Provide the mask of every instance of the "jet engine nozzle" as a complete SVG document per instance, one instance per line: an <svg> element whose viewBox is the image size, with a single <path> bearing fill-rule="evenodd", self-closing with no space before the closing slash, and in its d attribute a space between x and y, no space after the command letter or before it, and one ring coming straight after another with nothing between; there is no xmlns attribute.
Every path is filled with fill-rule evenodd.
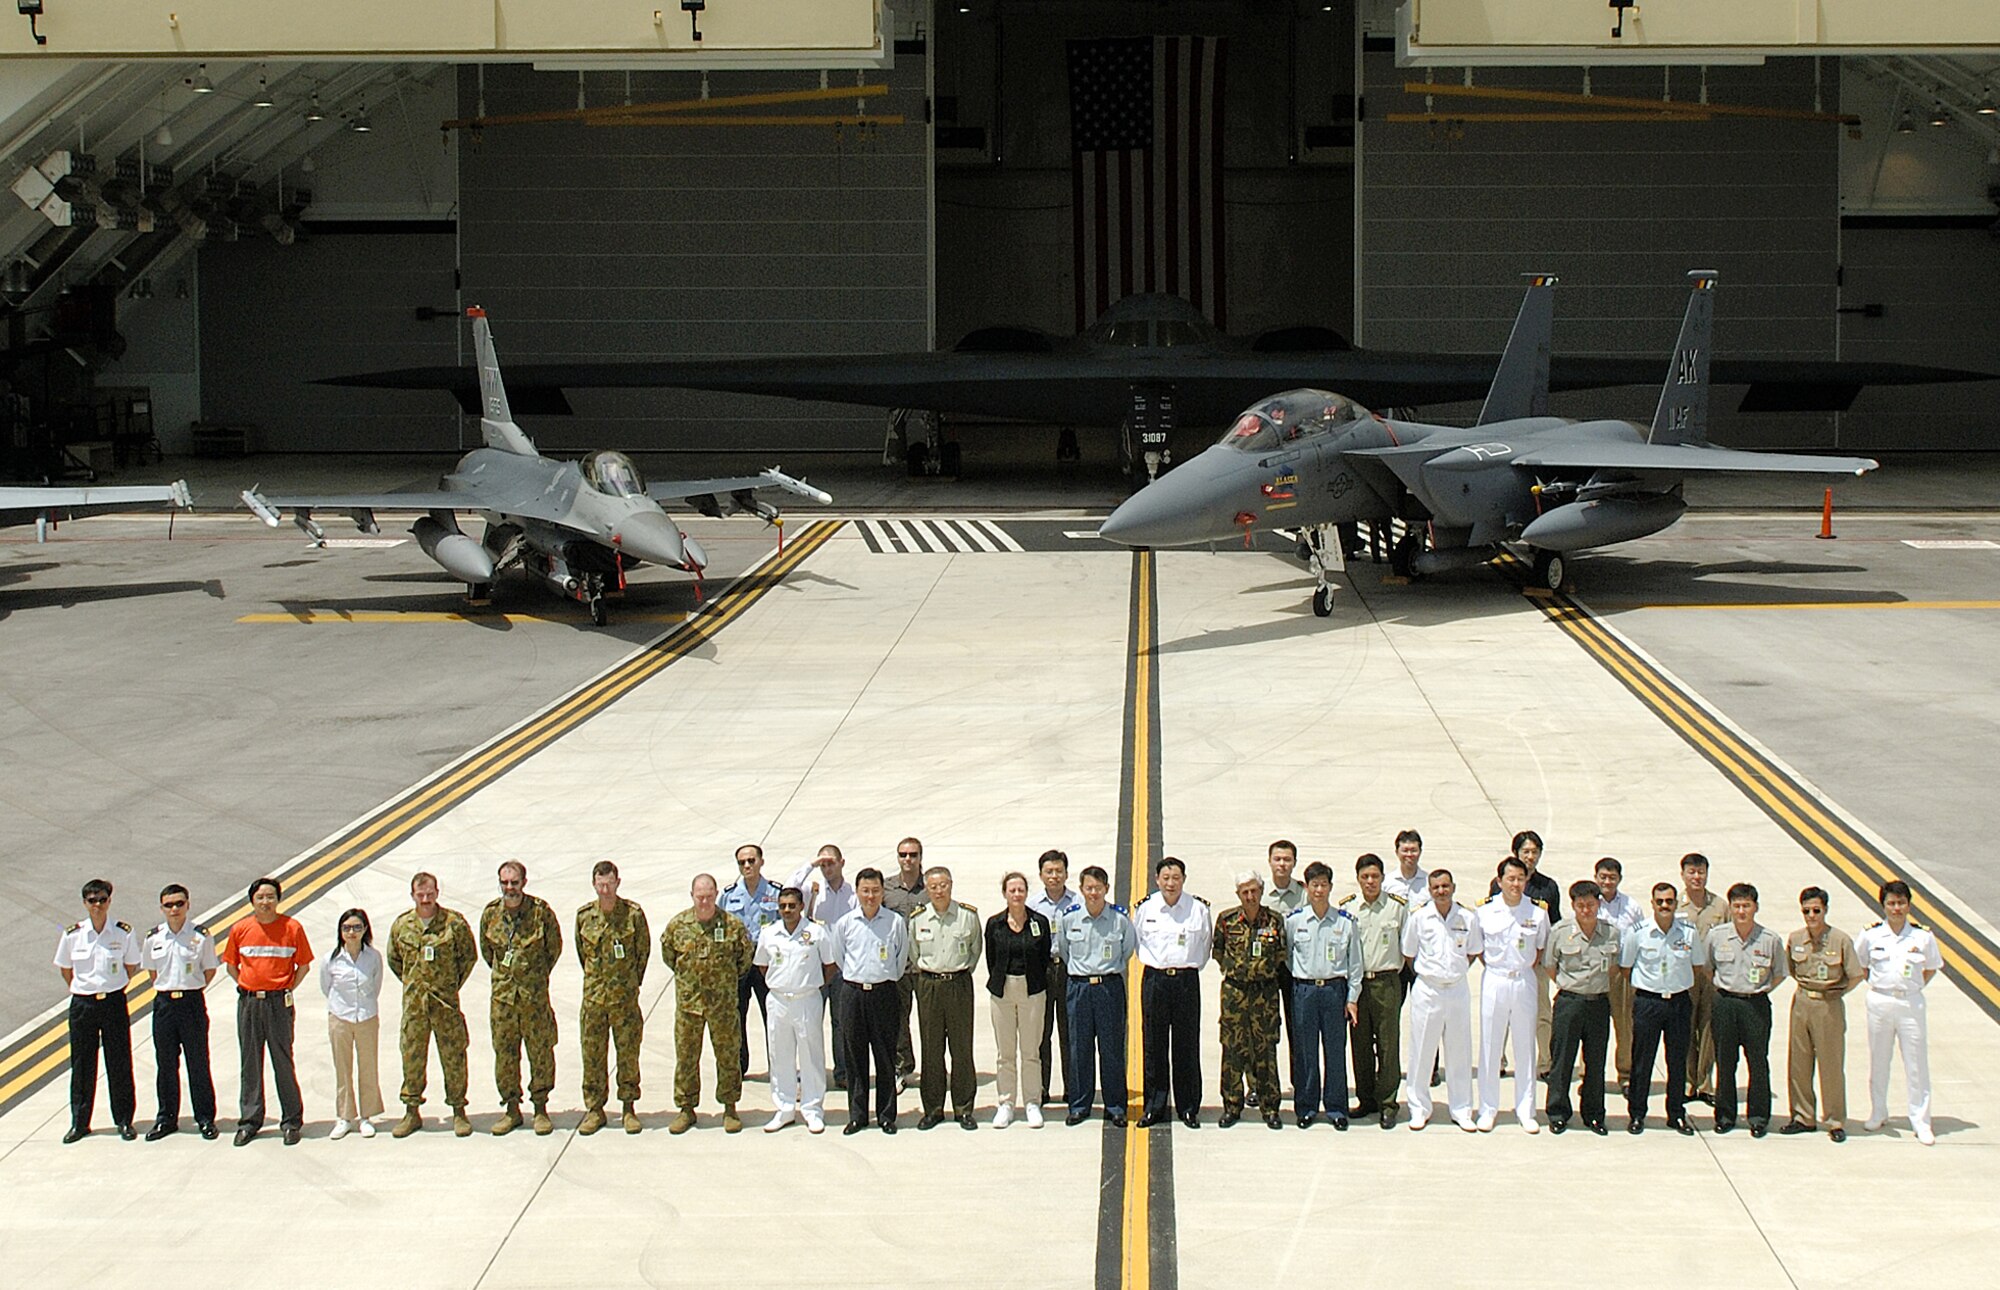
<svg viewBox="0 0 2000 1290"><path fill-rule="evenodd" d="M495 568L492 555L478 542L455 527L446 525L433 516L427 515L416 520L412 527L412 533L424 553L456 578L469 584L490 582L494 578Z"/></svg>
<svg viewBox="0 0 2000 1290"><path fill-rule="evenodd" d="M680 530L662 512L653 509L636 511L617 523L611 537L612 548L630 559L666 567L683 567L687 557Z"/></svg>

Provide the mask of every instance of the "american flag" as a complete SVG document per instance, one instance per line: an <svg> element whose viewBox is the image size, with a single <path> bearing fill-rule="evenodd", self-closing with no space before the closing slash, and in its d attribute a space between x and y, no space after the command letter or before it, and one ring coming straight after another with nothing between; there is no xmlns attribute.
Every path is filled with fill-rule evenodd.
<svg viewBox="0 0 2000 1290"><path fill-rule="evenodd" d="M1077 40L1068 43L1073 169L1074 270L1077 326L1081 331L1118 299L1141 292L1163 292L1187 298L1221 328L1225 323L1221 113L1225 38L1182 36Z"/></svg>

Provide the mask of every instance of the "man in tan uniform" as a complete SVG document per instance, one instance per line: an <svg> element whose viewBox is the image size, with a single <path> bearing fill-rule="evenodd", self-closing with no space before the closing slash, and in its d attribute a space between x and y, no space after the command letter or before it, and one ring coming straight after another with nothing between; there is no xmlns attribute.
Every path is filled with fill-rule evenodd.
<svg viewBox="0 0 2000 1290"><path fill-rule="evenodd" d="M911 956L921 1048L920 1086L923 1112L918 1129L927 1130L942 1122L948 1083L954 1117L964 1130L976 1128L972 1110L977 1077L973 1059L973 987L971 973L984 947L983 925L973 907L953 900L950 870L934 865L922 875L930 900L910 917ZM947 1048L950 1056L948 1082L945 1067Z"/></svg>
<svg viewBox="0 0 2000 1290"><path fill-rule="evenodd" d="M1786 958L1796 986L1791 1009L1788 1069L1790 1120L1779 1132L1790 1135L1814 1132L1823 1123L1835 1143L1845 1141L1846 1098L1844 1060L1846 1033L1845 996L1865 980L1865 972L1850 936L1826 923L1828 893L1815 885L1802 890L1799 900L1806 925L1786 938ZM1817 1116L1813 1080L1816 1066L1825 1108L1824 1120Z"/></svg>
<svg viewBox="0 0 2000 1290"><path fill-rule="evenodd" d="M1687 1099L1714 1105L1715 1046L1712 1023L1715 988L1712 980L1698 973L1690 994L1691 1010L1687 1055L1686 1087ZM1689 853L1681 859L1682 895L1675 915L1693 926L1697 948L1705 944L1709 933L1730 919L1729 904L1708 888L1709 860L1699 853Z"/></svg>

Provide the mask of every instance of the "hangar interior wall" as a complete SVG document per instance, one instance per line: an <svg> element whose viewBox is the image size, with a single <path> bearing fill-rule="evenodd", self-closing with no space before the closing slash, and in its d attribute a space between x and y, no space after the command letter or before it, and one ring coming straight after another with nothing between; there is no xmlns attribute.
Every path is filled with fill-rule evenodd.
<svg viewBox="0 0 2000 1290"><path fill-rule="evenodd" d="M1499 352L1519 304L1524 272L1559 275L1554 342L1558 353L1660 356L1662 378L1685 304L1688 269L1718 269L1715 352L1740 357L1834 358L1837 320L1839 129L1829 124L1718 118L1706 123L1466 124L1461 128L1382 120L1384 112L1423 112L1424 99L1401 91L1425 72L1396 67L1389 51L1365 54L1366 118L1363 128L1361 309L1367 346ZM1709 68L1708 89L1712 101L1812 110L1816 63L1822 73L1821 101L1829 111L1838 104L1838 66L1832 60L1784 59L1761 66ZM1726 412L1727 400L1716 406L1714 437L1736 446L1829 446L1835 431L1831 414L1740 415ZM1592 92L1609 95L1696 97L1696 68L1589 68ZM1658 389L1633 389L1556 397L1558 414L1650 418ZM1475 84L1580 93L1585 72L1577 68L1481 68ZM1524 105L1436 100L1446 111L1505 112ZM1475 407L1427 409L1442 417L1475 415ZM1437 78L1459 84L1461 72L1449 68Z"/></svg>
<svg viewBox="0 0 2000 1290"><path fill-rule="evenodd" d="M751 356L929 348L931 234L925 56L905 44L893 72L868 74L892 92L867 102L869 114L902 113L909 124L873 128L712 126L599 128L570 124L495 127L460 156L460 222L464 299L490 310L502 362ZM545 448L563 449L613 445L693 451L882 450L885 415L874 410L700 392L580 390L569 395L576 417L544 419L532 428ZM580 75L492 65L484 70L484 110L494 115L576 108ZM583 73L584 100L598 106L699 97L704 84L697 73L632 73ZM819 87L816 72L711 72L706 83L712 97ZM460 99L470 111L480 98L478 67L460 69ZM853 112L845 100L757 112Z"/></svg>

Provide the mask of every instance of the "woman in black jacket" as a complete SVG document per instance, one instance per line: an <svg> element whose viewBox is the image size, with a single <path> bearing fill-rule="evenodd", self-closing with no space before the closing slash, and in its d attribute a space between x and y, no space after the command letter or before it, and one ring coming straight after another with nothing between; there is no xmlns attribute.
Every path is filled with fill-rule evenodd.
<svg viewBox="0 0 2000 1290"><path fill-rule="evenodd" d="M987 990L993 998L991 1013L998 1053L996 1069L999 1106L993 1121L995 1128L1007 1127L1020 1107L1030 1128L1044 1124L1039 1099L1043 1076L1039 1052L1046 1006L1050 1006L1048 978L1052 929L1044 916L1028 908L1029 881L1021 872L1009 872L1001 883L1006 907L988 919L985 930L985 958L988 969Z"/></svg>

